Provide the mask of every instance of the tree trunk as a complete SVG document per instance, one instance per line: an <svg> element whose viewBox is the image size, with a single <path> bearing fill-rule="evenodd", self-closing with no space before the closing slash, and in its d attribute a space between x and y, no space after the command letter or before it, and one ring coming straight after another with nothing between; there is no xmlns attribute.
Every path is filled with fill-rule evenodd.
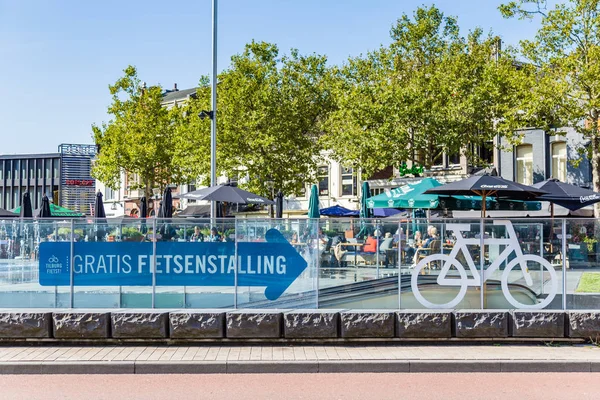
<svg viewBox="0 0 600 400"><path fill-rule="evenodd" d="M591 162L592 166L592 170L593 190L596 192L600 192L600 139L596 135L592 140L592 158ZM599 219L600 215L600 203L596 203L594 206L594 217Z"/></svg>

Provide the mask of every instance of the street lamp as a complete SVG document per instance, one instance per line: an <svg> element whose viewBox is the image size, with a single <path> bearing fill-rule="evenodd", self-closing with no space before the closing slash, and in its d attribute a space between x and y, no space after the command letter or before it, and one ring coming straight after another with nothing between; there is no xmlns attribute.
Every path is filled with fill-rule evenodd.
<svg viewBox="0 0 600 400"><path fill-rule="evenodd" d="M271 199L275 198L274 197L274 182L270 176L265 182L265 183L271 194ZM273 204L270 204L270 210L269 215L270 213L270 218L274 218L274 211Z"/></svg>

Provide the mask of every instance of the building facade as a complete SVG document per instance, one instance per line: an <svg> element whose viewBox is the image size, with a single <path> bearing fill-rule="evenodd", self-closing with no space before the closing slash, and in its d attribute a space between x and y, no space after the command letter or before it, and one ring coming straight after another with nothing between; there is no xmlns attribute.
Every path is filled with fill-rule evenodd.
<svg viewBox="0 0 600 400"><path fill-rule="evenodd" d="M500 152L499 175L506 179L529 185L551 178L579 186L592 188L592 172L590 160L579 154L579 149L585 148L587 143L581 135L572 129L566 129L566 135L552 135L538 129L523 130L523 138L522 143L516 146L510 146L506 140L501 140L504 151ZM575 161L580 161L576 165Z"/></svg>
<svg viewBox="0 0 600 400"><path fill-rule="evenodd" d="M55 204L89 215L93 206L95 190L95 181L91 176L91 160L96 153L95 146L89 145L61 144L57 153L0 155L0 207L8 210L16 208L21 205L23 193L29 192L34 210L39 207L44 194L48 196Z"/></svg>

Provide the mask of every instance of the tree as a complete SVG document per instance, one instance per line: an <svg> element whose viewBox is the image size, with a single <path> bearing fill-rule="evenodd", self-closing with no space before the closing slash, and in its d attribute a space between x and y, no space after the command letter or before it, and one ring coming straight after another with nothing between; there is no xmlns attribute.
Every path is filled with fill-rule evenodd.
<svg viewBox="0 0 600 400"><path fill-rule="evenodd" d="M404 14L391 30L392 44L370 53L363 57L351 58L346 65L332 72L332 85L336 106L327 122L324 143L338 159L361 167L367 175L389 165L397 166L409 159L430 168L442 153L461 153L473 156L468 145L488 145L496 133L496 121L502 116L511 100L513 79L505 79L515 72L511 57L497 58L497 38L491 35L485 36L478 28L465 38L460 36L456 19L446 16L435 6L417 9L412 18Z"/></svg>
<svg viewBox="0 0 600 400"><path fill-rule="evenodd" d="M108 87L112 96L112 103L108 108L108 112L112 117L110 121L99 126L92 125L94 140L100 150L92 171L93 176L103 182L109 187L116 189L121 185L120 178L121 171L137 175L139 180L131 185L131 189L142 189L148 199L151 194L151 189L157 186L162 189L169 183L183 183L188 178L174 161L174 155L180 144L176 121L177 113L166 109L161 105L163 92L160 86L147 86L138 79L136 67L130 66L124 70L124 76Z"/></svg>
<svg viewBox="0 0 600 400"><path fill-rule="evenodd" d="M271 195L265 181L272 180L276 188L288 193L299 193L304 181L314 179L320 151L318 139L321 132L320 126L332 105L325 81L327 69L325 56L315 55L300 55L297 50L292 50L289 55L279 56L279 50L276 45L262 42L253 42L245 46L244 52L232 57L231 66L220 74L218 79L217 144L217 173L231 177L248 176L249 180L241 185L259 194ZM210 123L196 118L200 111L209 109L210 90L202 84L195 97L179 111L191 117L188 136L190 149L194 149L187 173L208 178L209 166L205 155L209 154L209 137ZM185 159L184 151L179 155Z"/></svg>
<svg viewBox="0 0 600 400"><path fill-rule="evenodd" d="M566 127L572 128L589 141L589 145L584 146L581 152L591 159L594 190L600 191L600 4L600 0L570 0L549 10L545 0L520 0L501 5L500 10L504 17L524 19L541 18L541 26L533 40L525 40L521 42L521 50L523 55L531 64L528 84L529 94L518 107L528 125L539 127L547 131L553 128ZM595 216L600 217L600 204L595 204Z"/></svg>

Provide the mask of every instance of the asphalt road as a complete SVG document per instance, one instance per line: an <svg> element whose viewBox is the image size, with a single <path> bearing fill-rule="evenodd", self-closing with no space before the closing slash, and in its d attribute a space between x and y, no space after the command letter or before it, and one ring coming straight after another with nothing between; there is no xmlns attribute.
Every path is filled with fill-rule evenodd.
<svg viewBox="0 0 600 400"><path fill-rule="evenodd" d="M494 373L438 374L415 373L409 374L323 374L246 374L224 375L22 375L0 375L0 398L5 399L49 400L54 399L161 399L209 399L213 400L230 399L341 399L345 400L360 399L394 400L439 399L447 400L460 399L523 399L532 400L575 399L580 400L600 398L600 373Z"/></svg>

